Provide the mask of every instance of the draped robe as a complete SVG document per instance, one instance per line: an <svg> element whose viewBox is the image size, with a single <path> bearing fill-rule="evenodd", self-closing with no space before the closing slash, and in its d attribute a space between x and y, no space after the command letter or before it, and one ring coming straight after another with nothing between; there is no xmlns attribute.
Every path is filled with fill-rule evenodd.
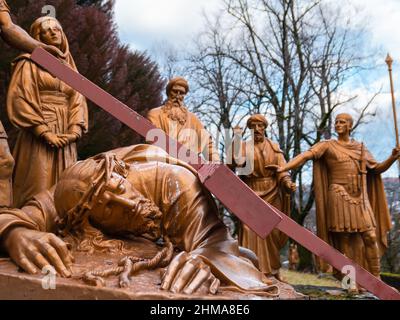
<svg viewBox="0 0 400 320"><path fill-rule="evenodd" d="M15 163L13 193L14 191L14 207L20 207L41 191L48 189L56 183L64 170L77 161L77 153L76 144L72 143L62 148L54 148L48 145L41 136L48 131L57 134L64 134L73 133L79 137L88 129L88 112L85 98L80 94L38 66L31 60L29 54L25 54L17 58L7 97L7 109L9 118L12 124L20 129L13 153Z"/></svg>
<svg viewBox="0 0 400 320"><path fill-rule="evenodd" d="M284 213L289 214L290 208L290 200L289 195L284 192L282 185L283 181L290 179L289 173L282 173L277 175L272 171L264 169L268 165L275 165L282 166L286 163L283 154L278 145L266 138L264 142L254 144L254 166L252 173L242 178L247 185L259 196L265 201ZM275 228L265 240L259 237L245 225L242 225L239 236L239 241L240 245L253 251L258 256L260 270L267 274L273 273L280 269L281 265L280 260L280 251L287 242L288 237ZM246 142L246 150L253 145Z"/></svg>

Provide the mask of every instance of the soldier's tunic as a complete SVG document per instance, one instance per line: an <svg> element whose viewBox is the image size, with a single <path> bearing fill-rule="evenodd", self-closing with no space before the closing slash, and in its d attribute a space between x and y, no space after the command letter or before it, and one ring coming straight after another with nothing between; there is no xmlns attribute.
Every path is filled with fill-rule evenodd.
<svg viewBox="0 0 400 320"><path fill-rule="evenodd" d="M327 169L328 177L328 204L327 221L329 232L364 232L375 229L376 224L373 212L368 198L366 180L363 183L361 168L362 145L360 143L353 141L345 145L335 140L320 142L310 149L316 159L324 158ZM365 152L364 159L366 167L372 169L377 163L370 153L364 148Z"/></svg>

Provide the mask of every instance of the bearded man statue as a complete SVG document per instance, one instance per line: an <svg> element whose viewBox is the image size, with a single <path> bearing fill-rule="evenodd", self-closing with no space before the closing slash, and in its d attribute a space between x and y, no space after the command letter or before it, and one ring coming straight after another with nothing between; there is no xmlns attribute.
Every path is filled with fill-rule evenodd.
<svg viewBox="0 0 400 320"><path fill-rule="evenodd" d="M184 99L189 91L189 84L183 77L177 77L170 80L166 87L167 101L163 106L153 109L148 112L147 117L156 127L163 130L168 136L177 141L192 151L199 155L203 155L205 159L215 163L220 161L218 152L214 147L211 136L196 115L190 112L184 104Z"/></svg>

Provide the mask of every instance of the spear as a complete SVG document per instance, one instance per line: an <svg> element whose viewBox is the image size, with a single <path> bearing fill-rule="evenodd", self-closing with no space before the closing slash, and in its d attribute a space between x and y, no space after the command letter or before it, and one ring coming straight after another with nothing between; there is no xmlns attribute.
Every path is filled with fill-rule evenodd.
<svg viewBox="0 0 400 320"><path fill-rule="evenodd" d="M386 59L385 61L388 66L390 81L391 90L392 102L392 106L394 118L394 123L396 138L396 147L399 148L400 146L399 138L399 134L397 120L396 103L394 91L394 86L393 82L392 69L393 61L392 57L388 54ZM400 179L400 160L399 158L398 164L399 176L399 181Z"/></svg>

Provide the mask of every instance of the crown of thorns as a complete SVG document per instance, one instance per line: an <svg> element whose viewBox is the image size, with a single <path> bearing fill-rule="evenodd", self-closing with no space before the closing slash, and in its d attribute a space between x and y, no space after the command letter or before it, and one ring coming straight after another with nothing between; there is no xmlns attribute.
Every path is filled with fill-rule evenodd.
<svg viewBox="0 0 400 320"><path fill-rule="evenodd" d="M112 173L116 173L125 178L128 176L128 165L123 161L117 158L116 154L105 153L91 158L98 163L100 168L98 175L94 177L88 188L81 198L77 205L70 209L64 217L58 221L63 234L73 230L77 226L79 226L89 213L93 207L95 202L94 200L104 191L104 187L108 184L112 176Z"/></svg>

